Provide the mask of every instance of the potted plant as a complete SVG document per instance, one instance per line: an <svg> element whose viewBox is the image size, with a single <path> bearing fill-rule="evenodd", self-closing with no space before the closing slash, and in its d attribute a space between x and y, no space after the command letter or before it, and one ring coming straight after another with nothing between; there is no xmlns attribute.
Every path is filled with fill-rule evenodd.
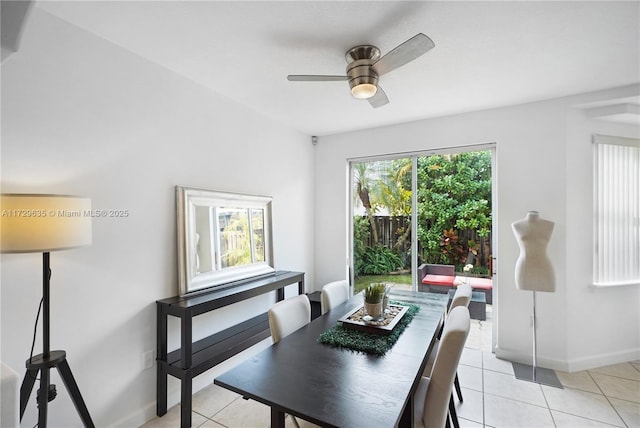
<svg viewBox="0 0 640 428"><path fill-rule="evenodd" d="M383 301L386 291L385 284L381 283L371 283L364 291L364 307L366 314L370 316L375 319L381 317L383 310Z"/></svg>

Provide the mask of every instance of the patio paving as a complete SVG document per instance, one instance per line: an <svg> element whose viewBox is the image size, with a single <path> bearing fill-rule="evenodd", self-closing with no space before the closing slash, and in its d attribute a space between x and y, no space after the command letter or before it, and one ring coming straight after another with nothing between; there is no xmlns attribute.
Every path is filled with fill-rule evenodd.
<svg viewBox="0 0 640 428"><path fill-rule="evenodd" d="M492 352L492 305L488 304L486 306L486 320L482 321L481 320L471 319L470 331L465 346L467 348L476 349L481 351ZM385 284L392 286L393 289L404 290L411 290L411 284L390 283L388 282Z"/></svg>

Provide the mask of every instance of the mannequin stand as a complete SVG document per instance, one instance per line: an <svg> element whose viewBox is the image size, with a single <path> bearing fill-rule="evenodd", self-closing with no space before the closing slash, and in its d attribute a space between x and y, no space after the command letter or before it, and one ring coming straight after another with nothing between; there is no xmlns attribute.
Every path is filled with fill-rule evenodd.
<svg viewBox="0 0 640 428"><path fill-rule="evenodd" d="M537 363L536 322L536 292L533 290L533 365L528 365L514 362L512 363L515 376L518 379L563 389L563 387L554 371L549 369L537 367Z"/></svg>

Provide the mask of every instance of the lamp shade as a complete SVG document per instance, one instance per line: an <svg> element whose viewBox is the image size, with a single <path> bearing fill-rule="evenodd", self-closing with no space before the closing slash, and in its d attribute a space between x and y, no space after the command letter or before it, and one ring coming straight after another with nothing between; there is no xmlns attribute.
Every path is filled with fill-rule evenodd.
<svg viewBox="0 0 640 428"><path fill-rule="evenodd" d="M0 241L2 253L46 252L74 248L91 244L92 237L91 220L91 199L65 195L23 194L1 194L1 214Z"/></svg>

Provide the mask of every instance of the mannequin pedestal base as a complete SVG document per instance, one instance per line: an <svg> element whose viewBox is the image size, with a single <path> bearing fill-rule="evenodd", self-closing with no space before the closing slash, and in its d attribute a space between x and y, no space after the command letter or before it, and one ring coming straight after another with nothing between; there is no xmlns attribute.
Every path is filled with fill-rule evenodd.
<svg viewBox="0 0 640 428"><path fill-rule="evenodd" d="M562 389L563 387L554 371L549 369L536 367L534 372L534 366L514 362L512 363L515 376L517 379L545 385Z"/></svg>

